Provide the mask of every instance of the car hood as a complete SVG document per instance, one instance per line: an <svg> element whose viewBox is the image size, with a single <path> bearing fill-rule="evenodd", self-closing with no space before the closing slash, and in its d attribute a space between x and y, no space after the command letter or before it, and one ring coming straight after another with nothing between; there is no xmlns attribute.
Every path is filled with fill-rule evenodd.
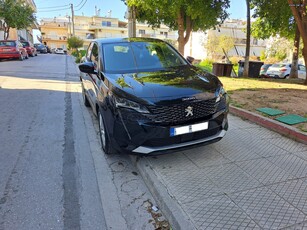
<svg viewBox="0 0 307 230"><path fill-rule="evenodd" d="M175 100L179 102L193 100L202 100L215 98L217 91L222 84L221 83L216 76L192 66L184 66L158 71L121 74L105 74L105 76L109 82L109 88L115 95L136 101L139 101L143 103L156 104L169 104L170 100L176 104Z"/></svg>

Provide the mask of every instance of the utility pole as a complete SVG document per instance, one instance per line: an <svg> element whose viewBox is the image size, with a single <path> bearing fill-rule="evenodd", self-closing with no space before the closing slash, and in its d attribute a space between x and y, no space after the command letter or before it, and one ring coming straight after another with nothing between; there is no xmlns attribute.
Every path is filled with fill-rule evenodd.
<svg viewBox="0 0 307 230"><path fill-rule="evenodd" d="M135 6L128 6L128 37L136 37L136 11Z"/></svg>
<svg viewBox="0 0 307 230"><path fill-rule="evenodd" d="M75 35L74 21L74 13L73 4L70 4L71 6L72 22L72 31L74 37Z"/></svg>

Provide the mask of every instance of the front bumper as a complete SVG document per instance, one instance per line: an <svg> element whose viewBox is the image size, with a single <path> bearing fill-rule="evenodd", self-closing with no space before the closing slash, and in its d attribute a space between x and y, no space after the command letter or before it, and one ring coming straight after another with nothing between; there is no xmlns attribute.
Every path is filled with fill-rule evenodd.
<svg viewBox="0 0 307 230"><path fill-rule="evenodd" d="M190 125L208 121L208 129L200 131L174 136L170 136L170 128L178 125L162 125L149 123L141 117L137 118L137 113L131 113L131 111L125 111L121 110L116 116L109 114L107 123L111 142L113 147L122 152L129 152L143 154L147 154L178 149L194 145L204 144L214 142L220 140L225 135L228 128L227 111L221 111L211 116L204 119L199 119L195 121L180 125L181 126Z"/></svg>

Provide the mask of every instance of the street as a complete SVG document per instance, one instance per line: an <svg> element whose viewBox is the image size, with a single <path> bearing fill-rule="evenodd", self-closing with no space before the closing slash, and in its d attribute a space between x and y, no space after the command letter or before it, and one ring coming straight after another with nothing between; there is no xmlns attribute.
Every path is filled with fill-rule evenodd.
<svg viewBox="0 0 307 230"><path fill-rule="evenodd" d="M98 125L96 120L91 111L82 104L81 90L77 68L70 56L51 54L42 54L22 62L13 60L0 62L0 130L0 229L123 229L154 229L154 221L148 208L155 203L136 169L128 156L116 155L105 157L99 146L97 135Z"/></svg>

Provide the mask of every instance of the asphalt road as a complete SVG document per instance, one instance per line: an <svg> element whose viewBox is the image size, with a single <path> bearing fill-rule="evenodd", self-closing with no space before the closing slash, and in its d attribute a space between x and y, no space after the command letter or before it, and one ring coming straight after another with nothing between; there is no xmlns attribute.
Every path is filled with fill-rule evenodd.
<svg viewBox="0 0 307 230"><path fill-rule="evenodd" d="M99 146L97 135L97 122L91 111L83 106L77 68L70 56L49 54L36 57L23 61L0 61L0 68L0 230L13 229L148 229L154 229L151 213L147 211L148 206L155 203L138 173L132 164L128 156L119 155L105 156Z"/></svg>

